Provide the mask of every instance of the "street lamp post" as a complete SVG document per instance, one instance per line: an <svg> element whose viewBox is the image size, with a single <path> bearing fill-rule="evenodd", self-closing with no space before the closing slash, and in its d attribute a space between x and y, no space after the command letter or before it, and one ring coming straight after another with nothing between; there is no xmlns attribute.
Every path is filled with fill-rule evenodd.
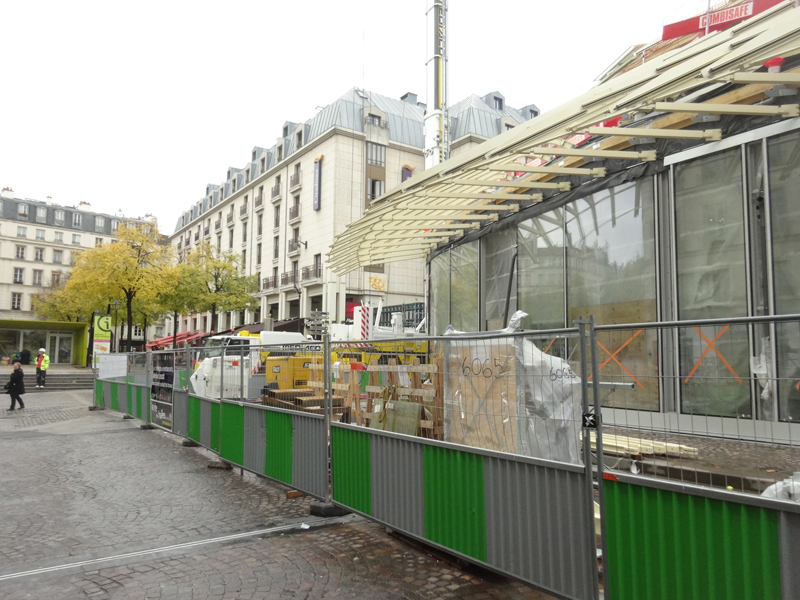
<svg viewBox="0 0 800 600"><path fill-rule="evenodd" d="M119 307L120 309L121 304L118 300L114 300L111 305L113 307L114 313L114 351L118 353L118 348L119 344L118 342L117 319L117 314Z"/></svg>

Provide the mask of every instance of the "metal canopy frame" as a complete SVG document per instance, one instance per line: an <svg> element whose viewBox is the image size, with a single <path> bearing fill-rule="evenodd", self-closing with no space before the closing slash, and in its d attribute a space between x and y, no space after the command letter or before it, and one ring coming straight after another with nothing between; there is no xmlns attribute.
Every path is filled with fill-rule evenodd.
<svg viewBox="0 0 800 600"><path fill-rule="evenodd" d="M626 166L660 158L651 150L637 151L635 142L644 138L697 140L701 143L718 143L722 136L720 129L697 130L693 119L697 114L767 116L783 119L800 115L799 104L775 105L766 93L777 85L800 88L800 68L786 73L753 73L768 59L800 53L800 10L795 10L793 0L787 0L765 12L726 31L714 32L683 47L655 58L592 89L573 100L411 178L375 201L362 216L336 237L327 256L330 268L339 275L368 265L426 257L433 248L497 220L499 212L519 210L519 203L542 202L543 194L531 194L532 189L551 190L557 195L570 189L570 182L553 180L559 176L587 177L586 181L607 176L607 167L597 166L597 160L623 160ZM603 123L621 116L623 126L603 127ZM646 128L633 123L644 116L652 119ZM692 102L702 96L704 102Z"/></svg>

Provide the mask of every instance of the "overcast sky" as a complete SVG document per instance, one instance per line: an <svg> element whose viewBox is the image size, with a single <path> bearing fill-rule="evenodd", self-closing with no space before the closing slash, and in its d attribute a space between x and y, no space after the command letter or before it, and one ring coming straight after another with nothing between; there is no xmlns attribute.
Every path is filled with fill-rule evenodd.
<svg viewBox="0 0 800 600"><path fill-rule="evenodd" d="M303 123L354 85L397 99L410 90L425 101L425 12L431 0L358 0L278 2L274 0L213 2L141 1L134 3L111 2L7 0L0 5L0 187L12 186L17 196L42 200L49 194L55 203L70 206L86 200L96 211L112 213L121 209L126 216L156 215L163 233L171 233L180 213L203 195L206 184L223 181L228 166L243 167L253 146L272 147L285 120ZM567 1L453 0L449 1L449 78L452 103L468 95L501 91L511 107L534 103L545 112L590 88L595 78L631 45L659 38L663 24L684 19L705 9L706 0L573 0Z"/></svg>

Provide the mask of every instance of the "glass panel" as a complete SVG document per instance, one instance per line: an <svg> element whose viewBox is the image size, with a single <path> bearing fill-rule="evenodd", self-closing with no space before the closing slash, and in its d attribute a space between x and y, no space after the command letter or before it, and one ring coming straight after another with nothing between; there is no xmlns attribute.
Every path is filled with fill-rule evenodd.
<svg viewBox="0 0 800 600"><path fill-rule="evenodd" d="M43 347L47 349L47 331L31 330L23 331L22 345L23 349L30 350L31 363L35 365L35 359L38 355L38 350Z"/></svg>
<svg viewBox="0 0 800 600"><path fill-rule="evenodd" d="M430 308L430 313L432 322L430 330L432 334L437 335L443 334L450 322L450 297L449 299L450 289L449 276L450 262L449 251L445 251L431 261L430 290L431 301Z"/></svg>
<svg viewBox="0 0 800 600"><path fill-rule="evenodd" d="M484 330L490 330L502 329L507 325L505 317L506 300L509 295L509 279L516 243L516 228L510 228L481 238L482 248L481 256L483 263L482 291L484 295ZM509 317L516 311L516 287L515 283L516 275L513 275L511 284L508 313Z"/></svg>
<svg viewBox="0 0 800 600"><path fill-rule="evenodd" d="M73 340L72 335L66 336L62 334L59 337L58 345L57 362L61 364L70 364L72 361L72 346Z"/></svg>
<svg viewBox="0 0 800 600"><path fill-rule="evenodd" d="M451 322L455 329L461 331L473 332L479 330L479 308L478 304L479 292L478 260L479 250L478 241L460 245L450 250L451 258L450 281L451 285L450 306Z"/></svg>
<svg viewBox="0 0 800 600"><path fill-rule="evenodd" d="M647 178L602 191L572 203L566 207L568 323L580 316L594 315L600 324L653 322L657 320L656 299L656 271L654 225L654 191L652 178ZM625 330L599 333L601 374L604 381L634 384L634 390L617 390L605 397L604 405L642 410L658 410L658 353L657 336L654 331Z"/></svg>
<svg viewBox="0 0 800 600"><path fill-rule="evenodd" d="M797 266L800 261L800 237L797 232L797 224L800 217L800 205L797 200L797 191L800 186L800 132L794 132L768 141L769 181L772 222L775 303L777 314L800 314L800 273ZM784 420L800 420L800 323L787 323L777 325L777 352L779 383L779 417Z"/></svg>
<svg viewBox="0 0 800 600"><path fill-rule="evenodd" d="M12 358L20 350L20 338L21 332L18 330L9 330L5 329L0 331L0 361L4 362L10 362Z"/></svg>
<svg viewBox="0 0 800 600"><path fill-rule="evenodd" d="M555 209L539 217L533 218L518 225L518 307L530 315L523 320L523 327L527 329L548 329L564 327L564 292L563 209Z"/></svg>
<svg viewBox="0 0 800 600"><path fill-rule="evenodd" d="M744 232L743 225L741 148L736 148L678 165L675 169L677 268L678 290L678 316L681 320L746 316L747 311ZM680 332L680 376L683 413L751 418L749 350L747 327L687 327Z"/></svg>

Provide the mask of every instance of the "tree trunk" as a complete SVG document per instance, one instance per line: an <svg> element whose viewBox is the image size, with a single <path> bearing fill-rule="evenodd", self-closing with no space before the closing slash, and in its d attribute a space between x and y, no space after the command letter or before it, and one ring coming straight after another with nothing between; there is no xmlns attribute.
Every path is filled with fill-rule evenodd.
<svg viewBox="0 0 800 600"><path fill-rule="evenodd" d="M86 366L88 367L92 365L93 351L94 325L95 321L94 314L91 314L90 319L90 323L88 339L87 348L87 357Z"/></svg>
<svg viewBox="0 0 800 600"><path fill-rule="evenodd" d="M127 351L130 352L132 345L132 329L131 325L133 321L132 306L133 294L126 294L127 314Z"/></svg>
<svg viewBox="0 0 800 600"><path fill-rule="evenodd" d="M213 332L217 332L217 323L218 317L216 308L216 304L212 304L211 309L211 331Z"/></svg>
<svg viewBox="0 0 800 600"><path fill-rule="evenodd" d="M147 343L147 318L145 315L144 319L143 340L143 346L142 350L143 352L145 348Z"/></svg>
<svg viewBox="0 0 800 600"><path fill-rule="evenodd" d="M178 323L178 315L177 311L173 311L173 330L172 349L176 349L176 343Z"/></svg>

